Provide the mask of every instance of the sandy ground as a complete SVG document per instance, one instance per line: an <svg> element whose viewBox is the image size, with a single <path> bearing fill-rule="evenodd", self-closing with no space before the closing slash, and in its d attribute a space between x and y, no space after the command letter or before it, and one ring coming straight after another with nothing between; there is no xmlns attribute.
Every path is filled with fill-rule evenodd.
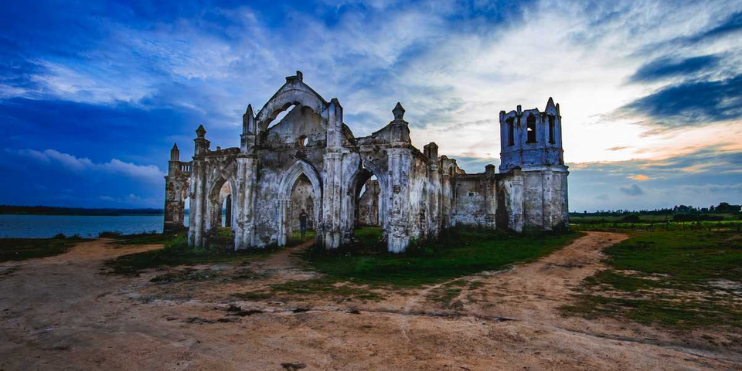
<svg viewBox="0 0 742 371"><path fill-rule="evenodd" d="M242 302L230 295L263 289L275 283L314 278L316 273L304 270L292 253L303 245L245 265L221 264L188 268L216 273L220 279L166 283L150 283L151 279L168 271L150 272L139 277L126 277L104 274L103 262L117 256L161 247L157 245L123 247L104 240L81 243L66 254L50 258L0 264L0 371L23 370L710 370L742 370L741 338L733 334L697 333L674 333L608 319L594 320L560 316L557 308L572 301L575 290L584 278L603 268L601 250L626 237L618 234L592 232L568 246L536 262L499 272L487 272L463 278L466 282L458 296L446 304L430 299L446 288L445 283L418 289L378 291L385 299L375 302L328 296L280 297ZM246 279L237 277L246 270L255 276ZM244 311L237 316L228 306L239 307ZM182 266L169 272L184 272Z"/></svg>

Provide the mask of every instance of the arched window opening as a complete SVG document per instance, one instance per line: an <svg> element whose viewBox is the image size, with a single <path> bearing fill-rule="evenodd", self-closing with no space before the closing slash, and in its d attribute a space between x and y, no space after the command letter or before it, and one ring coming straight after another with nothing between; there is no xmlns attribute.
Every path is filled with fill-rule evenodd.
<svg viewBox="0 0 742 371"><path fill-rule="evenodd" d="M218 219L220 227L225 228L231 228L232 224L232 195L231 188L229 182L225 182L220 190L219 195L220 206L219 213L220 214Z"/></svg>
<svg viewBox="0 0 742 371"><path fill-rule="evenodd" d="M555 141L555 117L552 115L549 116L549 143L554 145Z"/></svg>
<svg viewBox="0 0 742 371"><path fill-rule="evenodd" d="M537 139L536 126L536 120L534 115L530 113L527 119L527 138L526 143L536 143Z"/></svg>
<svg viewBox="0 0 742 371"><path fill-rule="evenodd" d="M379 220L379 197L380 189L378 181L375 175L373 175L362 185L358 199L358 206L357 225L361 227L377 227L380 225Z"/></svg>
<svg viewBox="0 0 742 371"><path fill-rule="evenodd" d="M507 131L508 129L508 145L512 147L515 143L514 136L514 120L512 117L507 120L508 126Z"/></svg>

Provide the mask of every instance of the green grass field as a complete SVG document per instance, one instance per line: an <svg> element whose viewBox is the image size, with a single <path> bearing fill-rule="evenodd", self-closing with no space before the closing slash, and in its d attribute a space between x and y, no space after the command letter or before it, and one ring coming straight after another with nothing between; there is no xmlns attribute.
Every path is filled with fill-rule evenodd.
<svg viewBox="0 0 742 371"><path fill-rule="evenodd" d="M125 235L119 232L103 232L99 233L99 238L111 238L115 240L118 245L132 245L155 244L164 244L169 242L175 238L175 234L160 233L154 232L141 233L137 234Z"/></svg>
<svg viewBox="0 0 742 371"><path fill-rule="evenodd" d="M733 229L737 231L742 231L742 215L729 213L721 214L697 215L685 216L688 217L700 217L698 218L711 217L720 219L722 220L680 221L674 221L679 215L638 215L616 216L592 216L570 215L570 228L577 231L586 230L632 230L655 231L676 231Z"/></svg>
<svg viewBox="0 0 742 371"><path fill-rule="evenodd" d="M578 238L582 233L538 234L519 234L480 230L455 229L444 234L439 242L431 242L411 249L403 254L394 254L376 251L344 249L329 254L321 250L312 250L303 255L309 266L335 280L367 284L410 286L435 283L466 275L488 270L498 270L517 262L531 261L548 254ZM382 231L378 228L363 228L358 239L368 244L379 240Z"/></svg>
<svg viewBox="0 0 742 371"><path fill-rule="evenodd" d="M631 238L605 250L606 262L610 268L586 279L576 303L562 308L565 314L580 315L590 318L605 316L630 319L641 323L675 327L727 326L742 327L742 306L739 301L742 290L742 234L733 229L714 230L656 231L629 231Z"/></svg>
<svg viewBox="0 0 742 371"><path fill-rule="evenodd" d="M12 238L0 239L0 262L9 261L17 261L35 258L42 258L61 254L66 252L77 243L84 241L84 239L77 237L70 237L58 236L58 237L47 239L34 239Z"/></svg>

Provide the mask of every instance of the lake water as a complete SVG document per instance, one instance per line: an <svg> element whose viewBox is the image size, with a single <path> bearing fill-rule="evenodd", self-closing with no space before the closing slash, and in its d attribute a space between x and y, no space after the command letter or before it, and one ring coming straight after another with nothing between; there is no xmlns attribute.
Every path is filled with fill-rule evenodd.
<svg viewBox="0 0 742 371"><path fill-rule="evenodd" d="M35 238L48 238L60 233L70 236L77 234L83 237L97 237L100 232L107 231L112 231L130 234L155 231L162 232L164 215L152 216L63 216L41 215L0 215L0 237Z"/></svg>

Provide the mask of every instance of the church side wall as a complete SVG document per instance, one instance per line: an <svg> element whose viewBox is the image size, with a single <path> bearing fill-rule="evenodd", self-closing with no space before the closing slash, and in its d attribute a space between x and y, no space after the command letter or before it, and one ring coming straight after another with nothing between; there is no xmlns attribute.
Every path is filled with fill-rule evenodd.
<svg viewBox="0 0 742 371"><path fill-rule="evenodd" d="M524 230L535 230L542 229L544 225L544 176L543 172L537 171L523 171L524 187L523 207L524 213Z"/></svg>
<svg viewBox="0 0 742 371"><path fill-rule="evenodd" d="M455 182L455 203L453 207L452 217L454 225L481 226L486 226L486 190L485 179L483 175L477 176L457 176Z"/></svg>

